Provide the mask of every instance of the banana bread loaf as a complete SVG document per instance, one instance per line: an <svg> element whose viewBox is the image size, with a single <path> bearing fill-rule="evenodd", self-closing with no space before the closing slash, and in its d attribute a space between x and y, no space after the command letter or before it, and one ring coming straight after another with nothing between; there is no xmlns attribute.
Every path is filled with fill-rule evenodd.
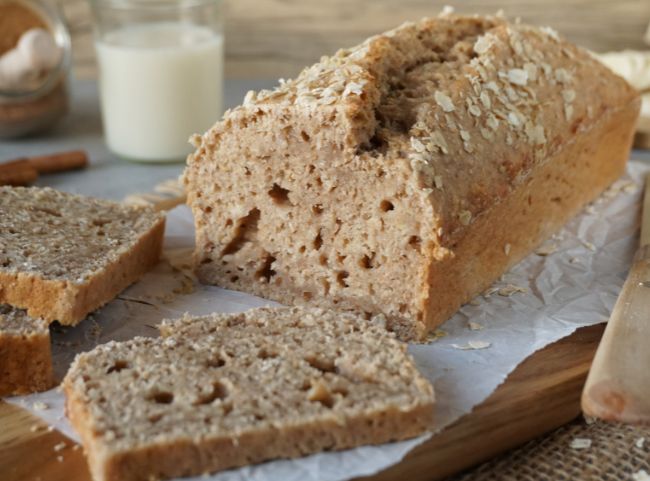
<svg viewBox="0 0 650 481"><path fill-rule="evenodd" d="M372 323L353 315L298 308L262 308L239 314L215 315L164 322L160 339L137 338L121 343L112 342L77 357L64 380L67 416L81 437L94 481L131 481L196 475L282 457L296 457L324 450L338 450L365 444L376 444L415 436L430 428L433 414L433 391L430 383L419 374L405 347L379 323Z"/></svg>
<svg viewBox="0 0 650 481"><path fill-rule="evenodd" d="M0 304L0 396L17 395L46 390L53 386L53 373L49 330L47 320L30 318L24 310Z"/></svg>
<svg viewBox="0 0 650 481"><path fill-rule="evenodd" d="M193 138L197 150L189 157L184 179L195 219L197 274L203 282L245 291L289 304L305 304L355 311L368 316L382 312L401 339L415 339L439 324L554 232L624 171L639 107L638 93L584 50L561 39L554 30L509 22L500 17L443 15L404 25L320 61L272 91L249 92L242 105L230 111L206 133Z"/></svg>
<svg viewBox="0 0 650 481"><path fill-rule="evenodd" d="M0 302L27 310L30 316L69 325L78 323L89 313L111 300L121 291L139 278L157 262L161 251L164 228L164 216L150 208L130 206L62 192L46 188L0 187Z"/></svg>

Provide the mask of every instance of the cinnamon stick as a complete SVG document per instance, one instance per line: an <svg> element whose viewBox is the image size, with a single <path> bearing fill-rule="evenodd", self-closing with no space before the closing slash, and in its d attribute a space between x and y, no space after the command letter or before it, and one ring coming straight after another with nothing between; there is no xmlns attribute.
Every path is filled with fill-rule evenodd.
<svg viewBox="0 0 650 481"><path fill-rule="evenodd" d="M0 185L23 186L28 185L35 181L38 176L38 172L34 166L26 159L18 159L16 160L0 164Z"/></svg>
<svg viewBox="0 0 650 481"><path fill-rule="evenodd" d="M47 155L30 157L27 159L32 166L41 174L45 174L65 171L83 168L88 164L88 158L86 153L81 150L75 150Z"/></svg>

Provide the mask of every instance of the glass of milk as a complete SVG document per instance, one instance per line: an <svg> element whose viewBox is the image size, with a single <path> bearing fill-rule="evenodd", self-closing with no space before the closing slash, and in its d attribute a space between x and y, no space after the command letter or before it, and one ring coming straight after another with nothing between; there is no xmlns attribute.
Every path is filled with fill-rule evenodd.
<svg viewBox="0 0 650 481"><path fill-rule="evenodd" d="M92 0L95 29L95 40L99 69L99 82L102 117L107 145L112 152L126 159L145 162L182 161L192 149L187 140L193 133L203 133L222 116L223 45L221 0Z"/></svg>

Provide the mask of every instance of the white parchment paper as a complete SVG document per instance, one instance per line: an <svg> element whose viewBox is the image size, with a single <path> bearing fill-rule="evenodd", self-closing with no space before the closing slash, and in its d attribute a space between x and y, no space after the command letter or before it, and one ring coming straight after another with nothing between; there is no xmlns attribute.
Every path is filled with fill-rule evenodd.
<svg viewBox="0 0 650 481"><path fill-rule="evenodd" d="M642 177L646 165L631 161L627 175L536 252L525 259L484 294L465 306L439 329L430 343L409 346L423 374L434 384L437 400L436 415L438 431L466 414L491 394L517 365L537 350L572 333L577 328L606 321L628 270L637 244ZM273 303L245 294L197 284L192 276L188 258L193 242L193 224L189 210L183 206L169 213L165 243L165 260L141 281L75 328L53 328L53 351L56 374L61 379L75 354L112 339L123 340L138 335L157 336L156 325L164 318L176 317L184 313L234 312ZM428 435L413 440L379 446L368 446L337 453L323 453L296 460L282 460L230 471L202 479L233 480L337 481L374 473L400 461L412 448L427 439ZM71 438L78 438L64 417L62 393L54 389L44 393L8 399L34 413Z"/></svg>

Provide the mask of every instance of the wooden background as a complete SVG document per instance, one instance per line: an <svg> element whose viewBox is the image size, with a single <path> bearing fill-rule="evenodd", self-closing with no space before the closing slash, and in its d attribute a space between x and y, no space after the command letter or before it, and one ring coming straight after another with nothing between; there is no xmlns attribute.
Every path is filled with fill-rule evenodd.
<svg viewBox="0 0 650 481"><path fill-rule="evenodd" d="M482 1L380 0L225 0L226 26L226 76L232 78L273 78L294 76L301 68L342 47L352 46L368 36L393 27L404 21L437 14L446 3L453 4L458 12L471 13L493 13L502 8L510 18L519 17L530 23L552 26L573 41L597 51L631 48L650 48L642 42L644 33L650 19L650 0L486 0ZM72 31L75 51L75 67L79 77L93 77L95 68L88 0L53 0L61 4Z"/></svg>

